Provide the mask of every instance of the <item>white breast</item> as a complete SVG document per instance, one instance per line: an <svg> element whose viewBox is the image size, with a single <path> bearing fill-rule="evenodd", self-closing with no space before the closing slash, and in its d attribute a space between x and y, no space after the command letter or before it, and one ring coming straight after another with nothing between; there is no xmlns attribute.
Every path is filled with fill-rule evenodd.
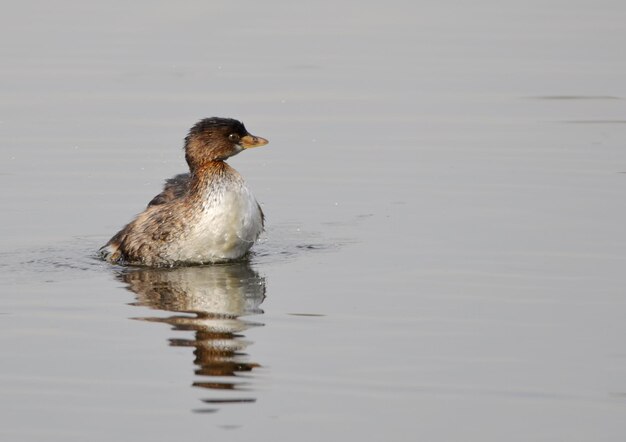
<svg viewBox="0 0 626 442"><path fill-rule="evenodd" d="M206 263L227 261L240 258L251 248L263 229L261 212L256 200L242 180L237 180L224 183L219 186L212 186L206 195L201 212L195 219L184 238L176 244L171 244L168 251L171 259L181 262Z"/></svg>

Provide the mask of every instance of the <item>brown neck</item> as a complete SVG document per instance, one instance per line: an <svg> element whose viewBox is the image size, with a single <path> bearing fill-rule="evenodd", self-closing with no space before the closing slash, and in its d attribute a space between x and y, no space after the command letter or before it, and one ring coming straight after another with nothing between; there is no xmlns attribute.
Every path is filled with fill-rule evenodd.
<svg viewBox="0 0 626 442"><path fill-rule="evenodd" d="M191 172L191 178L190 189L192 194L203 195L206 188L211 185L212 182L216 180L224 180L235 171L228 164L221 160L215 160L206 162L195 168Z"/></svg>

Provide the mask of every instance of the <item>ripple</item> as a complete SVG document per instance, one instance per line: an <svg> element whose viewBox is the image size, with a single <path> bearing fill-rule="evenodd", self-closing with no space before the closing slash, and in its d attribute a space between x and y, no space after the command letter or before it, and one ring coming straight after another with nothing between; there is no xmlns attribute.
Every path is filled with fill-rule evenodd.
<svg viewBox="0 0 626 442"><path fill-rule="evenodd" d="M110 264L101 260L97 252L106 239L99 237L76 237L55 244L0 252L0 283L7 285L24 283L51 282L87 278L96 273L101 274L112 269L120 270L125 267ZM246 260L254 265L291 261L310 253L333 252L354 241L346 238L329 238L318 232L306 230L296 223L285 223L269 227L263 237L252 249Z"/></svg>

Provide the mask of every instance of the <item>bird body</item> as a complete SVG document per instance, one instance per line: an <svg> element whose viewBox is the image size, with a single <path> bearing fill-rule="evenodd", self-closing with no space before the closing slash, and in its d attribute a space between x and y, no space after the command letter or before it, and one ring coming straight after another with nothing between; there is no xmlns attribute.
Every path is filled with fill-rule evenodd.
<svg viewBox="0 0 626 442"><path fill-rule="evenodd" d="M267 140L249 135L241 123L235 120L214 118L203 120L192 128L185 144L186 157L191 173L178 175L167 181L164 191L151 201L146 209L112 238L101 250L102 256L112 263L153 266L169 266L226 262L241 258L247 253L263 230L264 220L263 212L240 174L226 163L225 159L245 149L266 144Z"/></svg>

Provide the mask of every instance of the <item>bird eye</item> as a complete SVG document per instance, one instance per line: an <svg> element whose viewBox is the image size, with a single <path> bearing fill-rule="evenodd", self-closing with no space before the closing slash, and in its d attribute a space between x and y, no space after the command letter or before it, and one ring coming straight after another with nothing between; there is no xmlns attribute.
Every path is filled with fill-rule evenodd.
<svg viewBox="0 0 626 442"><path fill-rule="evenodd" d="M228 138L232 141L235 142L239 141L240 137L238 134L232 133L234 134L230 134Z"/></svg>

